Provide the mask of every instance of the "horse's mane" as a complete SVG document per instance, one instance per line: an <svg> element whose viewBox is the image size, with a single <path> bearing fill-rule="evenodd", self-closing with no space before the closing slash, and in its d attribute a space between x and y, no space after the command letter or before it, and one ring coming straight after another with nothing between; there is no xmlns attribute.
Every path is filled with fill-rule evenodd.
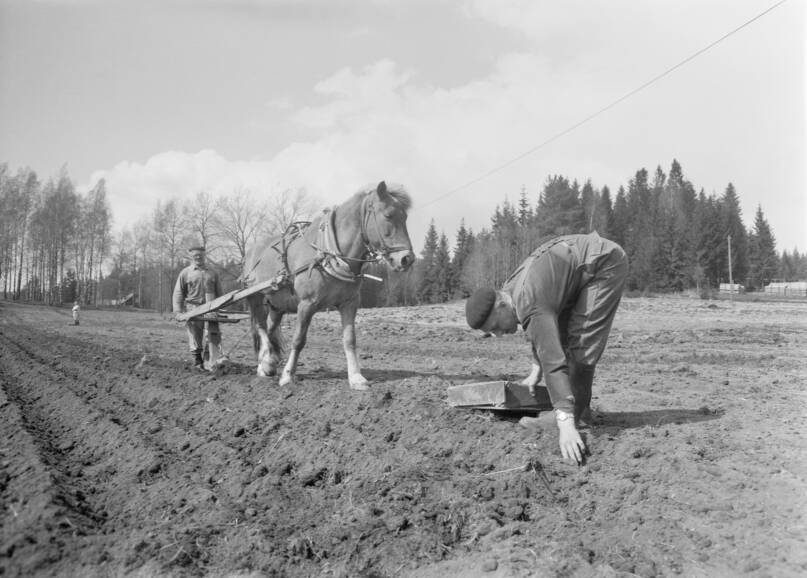
<svg viewBox="0 0 807 578"><path fill-rule="evenodd" d="M387 191L392 198L394 203L401 209L408 212L412 205L412 200L409 194L402 185L395 183L387 183ZM356 197L363 197L368 194L374 193L377 189L377 185L369 185L356 194Z"/></svg>

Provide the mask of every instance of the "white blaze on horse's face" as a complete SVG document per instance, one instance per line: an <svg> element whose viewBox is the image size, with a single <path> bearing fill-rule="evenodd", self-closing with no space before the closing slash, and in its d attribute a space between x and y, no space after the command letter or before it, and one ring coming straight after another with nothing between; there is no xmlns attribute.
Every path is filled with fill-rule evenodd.
<svg viewBox="0 0 807 578"><path fill-rule="evenodd" d="M397 271L404 271L408 269L414 264L415 258L406 226L407 212L411 204L409 197L404 191L389 191L383 180L376 189L377 201L374 209L375 233L371 241L377 251L383 255L390 267Z"/></svg>

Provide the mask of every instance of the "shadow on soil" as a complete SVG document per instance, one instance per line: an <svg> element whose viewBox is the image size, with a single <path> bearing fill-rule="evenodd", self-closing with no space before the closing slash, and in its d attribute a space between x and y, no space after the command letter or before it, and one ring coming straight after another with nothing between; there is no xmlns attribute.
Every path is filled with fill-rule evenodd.
<svg viewBox="0 0 807 578"><path fill-rule="evenodd" d="M672 424L676 425L709 421L721 418L724 412L720 410L714 410L704 407L696 409L677 409L634 412L606 412L598 413L594 422L596 428L619 430L637 428L649 426L654 427Z"/></svg>
<svg viewBox="0 0 807 578"><path fill-rule="evenodd" d="M622 430L646 427L659 427L663 425L677 425L702 422L718 419L723 415L723 410L712 410L706 407L697 409L681 409L657 410L638 412L596 412L592 425L595 429L609 433L615 433ZM529 409L510 410L490 409L473 409L469 411L477 411L488 412L500 420L517 423L523 417L529 417L540 416L545 422L531 425L526 427L545 427L550 424L554 425L554 420L547 410Z"/></svg>

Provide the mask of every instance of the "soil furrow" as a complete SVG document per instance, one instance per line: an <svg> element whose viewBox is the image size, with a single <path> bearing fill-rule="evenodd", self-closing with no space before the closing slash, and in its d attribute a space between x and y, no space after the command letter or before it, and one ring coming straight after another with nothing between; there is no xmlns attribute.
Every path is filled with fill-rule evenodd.
<svg viewBox="0 0 807 578"><path fill-rule="evenodd" d="M459 383L521 378L529 368L530 352L523 334L488 340L465 328L462 304L383 310L362 310L358 319L359 350L365 373L374 383L370 392L354 392L347 385L338 314L330 312L315 317L296 386L278 388L276 379L256 378L249 343L233 351L230 372L204 375L189 370L183 326L150 313L85 309L80 327L67 325L64 310L0 302L0 433L6 436L0 447L0 568L6 575L202 577L230 575L308 577L397 576L430 577L567 575L572 576L801 576L807 569L803 402L807 363L799 353L807 339L807 304L719 303L662 298L624 300L594 384L595 425L586 435L591 455L581 468L559 458L556 428L522 428L518 416L453 408L446 405L446 388Z"/></svg>

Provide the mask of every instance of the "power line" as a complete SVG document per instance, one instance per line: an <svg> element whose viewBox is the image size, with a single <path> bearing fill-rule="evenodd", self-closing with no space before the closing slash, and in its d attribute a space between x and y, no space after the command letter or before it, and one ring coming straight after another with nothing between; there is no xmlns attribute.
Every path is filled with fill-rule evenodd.
<svg viewBox="0 0 807 578"><path fill-rule="evenodd" d="M479 182L521 160L573 131L655 83L709 50L778 7L788 0L781 0L770 7L674 65L644 83L562 131L508 161L493 168L479 176L419 206L427 206L454 194L459 191Z"/></svg>

